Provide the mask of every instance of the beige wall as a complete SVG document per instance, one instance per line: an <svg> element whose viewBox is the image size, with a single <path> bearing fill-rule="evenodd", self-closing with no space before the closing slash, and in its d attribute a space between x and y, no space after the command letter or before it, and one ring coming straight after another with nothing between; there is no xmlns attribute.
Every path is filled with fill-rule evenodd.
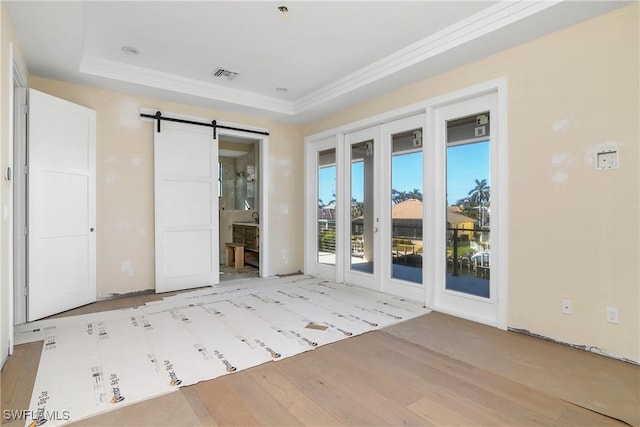
<svg viewBox="0 0 640 427"><path fill-rule="evenodd" d="M274 231L265 251L269 251L269 271L271 275L301 271L303 263L300 238L302 234L302 207L299 200L302 192L303 171L301 166L303 155L302 139L299 127L238 115L127 95L120 93L40 78L31 76L30 84L33 88L93 109L97 111L97 269L99 297L154 288L153 123L139 119L140 108L150 108L247 125L267 128L270 133L268 178L271 183L268 194L270 206L268 228ZM134 275L127 278L125 271L128 266L133 266Z"/></svg>
<svg viewBox="0 0 640 427"><path fill-rule="evenodd" d="M337 113L305 126L302 133L306 136L344 124L503 76L508 77L508 141L509 147L508 184L509 240L508 325L568 343L585 345L596 351L640 362L640 344L639 207L639 7L636 3L595 19L522 45ZM620 155L620 169L607 171L594 171L594 152L607 147L617 147ZM618 307L620 323L616 325L606 322L606 306ZM574 315L562 315L560 309L562 299L572 299Z"/></svg>

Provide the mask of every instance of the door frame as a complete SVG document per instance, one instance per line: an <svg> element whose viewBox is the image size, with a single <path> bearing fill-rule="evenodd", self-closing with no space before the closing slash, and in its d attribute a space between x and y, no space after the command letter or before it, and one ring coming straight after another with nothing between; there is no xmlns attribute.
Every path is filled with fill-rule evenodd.
<svg viewBox="0 0 640 427"><path fill-rule="evenodd" d="M27 148L27 127L26 115L28 76L25 65L15 54L14 44L10 42L10 79L12 83L10 97L12 105L9 111L9 130L12 150L7 163L12 167L13 206L10 212L12 225L8 257L11 263L8 280L10 306L11 310L6 314L10 330L10 345L9 354L13 354L14 339L13 326L25 323L27 302L26 291L26 273L27 265L26 236L24 232L26 224L26 199L27 195L25 169Z"/></svg>
<svg viewBox="0 0 640 427"><path fill-rule="evenodd" d="M496 257L495 266L491 276L497 280L496 322L484 322L480 319L471 319L507 330L508 266L508 191L507 88L507 77L501 77L438 96L314 134L305 137L306 150L313 150L314 144L327 139L335 139L338 153L344 142L344 134L418 114L425 113L424 137L424 193L433 195L425 198L424 213L435 212L441 202L436 200L434 193L438 185L442 186L444 182L443 165L438 165L435 158L434 112L435 108L493 93L497 95L497 125L495 130L497 141L491 159L494 170L492 177L500 181L495 197L500 201L492 215L498 223L491 229L500 250ZM426 308L437 309L435 305L436 261L436 245L426 245L424 266L426 270L423 274L425 291L424 301ZM435 242L439 233L434 221L425 221L423 225L423 237L425 241ZM312 266L315 248L305 244L305 268ZM312 200L308 190L305 199L305 212L309 213L311 207L317 205L317 200ZM305 231L313 230L315 215L305 215ZM335 281L345 281L344 273L337 267ZM309 184L311 175L318 172L308 167L305 179ZM338 180L345 180L338 171ZM342 241L338 235L338 242L344 242L344 235ZM455 313L456 316L465 317L460 313ZM316 271L311 267L308 272Z"/></svg>
<svg viewBox="0 0 640 427"><path fill-rule="evenodd" d="M269 251L267 247L269 241L269 229L267 225L269 220L269 199L267 191L270 187L270 182L268 174L269 144L269 136L236 130L220 128L217 131L219 140L221 136L237 137L242 138L256 140L259 160L257 169L257 173L259 182L258 188L259 194L259 243L260 252L259 257L259 276L265 278L273 274L269 269ZM229 122L217 121L220 126L248 128L246 125ZM253 130L267 132L267 129L250 127Z"/></svg>

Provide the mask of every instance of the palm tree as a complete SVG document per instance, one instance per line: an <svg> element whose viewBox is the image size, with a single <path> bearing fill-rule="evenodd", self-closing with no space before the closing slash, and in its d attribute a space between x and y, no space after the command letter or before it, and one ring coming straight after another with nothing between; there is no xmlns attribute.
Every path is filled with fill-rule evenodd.
<svg viewBox="0 0 640 427"><path fill-rule="evenodd" d="M351 217L352 219L360 217L364 215L364 203L355 199L356 198L352 198L351 209Z"/></svg>
<svg viewBox="0 0 640 427"><path fill-rule="evenodd" d="M471 203L469 197L465 197L455 202L452 206L456 206L460 208L462 214L468 217L475 219L479 219L479 212L476 206Z"/></svg>
<svg viewBox="0 0 640 427"><path fill-rule="evenodd" d="M478 180L477 178L475 181L476 187L469 192L469 200L474 206L479 206L480 212L480 220L479 224L481 228L485 226L485 217L484 212L485 206L490 200L490 188L487 184L486 179Z"/></svg>
<svg viewBox="0 0 640 427"><path fill-rule="evenodd" d="M318 199L319 205L319 207L325 207L330 206L335 203L335 200L336 194L332 194L333 199L328 202L329 203L324 203L322 199L320 198Z"/></svg>
<svg viewBox="0 0 640 427"><path fill-rule="evenodd" d="M423 195L419 189L415 188L412 191L407 193L408 199L413 199L421 201L423 200Z"/></svg>
<svg viewBox="0 0 640 427"><path fill-rule="evenodd" d="M415 199L421 201L423 200L423 196L419 189L414 189L409 192L392 189L392 203L396 204L406 200Z"/></svg>
<svg viewBox="0 0 640 427"><path fill-rule="evenodd" d="M478 205L482 206L490 200L490 188L487 184L486 179L478 180L477 178L475 181L475 188L469 191L469 202L474 205L478 206Z"/></svg>
<svg viewBox="0 0 640 427"><path fill-rule="evenodd" d="M452 206L457 206L461 208L462 209L464 209L465 206L470 205L469 197L463 197L454 203Z"/></svg>
<svg viewBox="0 0 640 427"><path fill-rule="evenodd" d="M395 189L392 189L392 202L395 204L399 203L404 200L406 199L406 192L402 191L402 192Z"/></svg>

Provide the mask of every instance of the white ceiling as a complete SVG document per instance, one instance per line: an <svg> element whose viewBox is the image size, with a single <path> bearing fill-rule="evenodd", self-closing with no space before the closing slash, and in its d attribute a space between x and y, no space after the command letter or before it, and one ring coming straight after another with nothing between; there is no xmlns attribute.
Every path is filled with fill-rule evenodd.
<svg viewBox="0 0 640 427"><path fill-rule="evenodd" d="M416 82L515 45L617 8L632 1L444 1L224 1L100 1L44 2L3 0L31 74L39 76L217 109L221 109L293 123L302 123L400 87ZM233 81L214 77L211 73L219 67L239 73ZM141 52L135 56L123 54L122 46L133 46ZM277 8L284 4L290 10L284 18ZM279 87L288 88L286 94L275 90Z"/></svg>

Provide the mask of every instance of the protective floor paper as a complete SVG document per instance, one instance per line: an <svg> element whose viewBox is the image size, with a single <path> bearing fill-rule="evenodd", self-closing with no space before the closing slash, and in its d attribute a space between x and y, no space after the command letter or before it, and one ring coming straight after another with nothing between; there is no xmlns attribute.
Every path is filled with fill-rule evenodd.
<svg viewBox="0 0 640 427"><path fill-rule="evenodd" d="M180 387L215 378L271 361L277 361L331 343L428 313L421 303L360 288L302 275L291 277L237 281L231 284L182 293L138 307L35 322L16 328L16 342L45 340L29 409L37 424L60 425L79 420L174 391Z"/></svg>

